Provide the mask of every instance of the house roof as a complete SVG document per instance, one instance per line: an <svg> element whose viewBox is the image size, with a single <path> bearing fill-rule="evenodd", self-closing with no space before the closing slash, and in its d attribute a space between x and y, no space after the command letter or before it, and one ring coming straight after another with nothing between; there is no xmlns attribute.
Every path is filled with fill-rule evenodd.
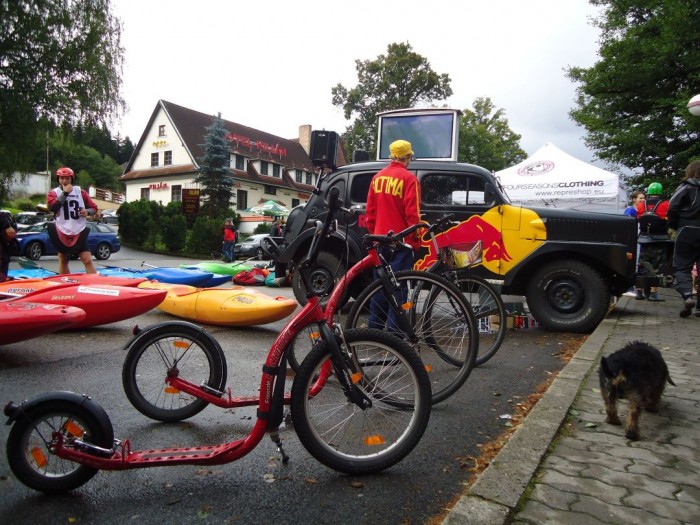
<svg viewBox="0 0 700 525"><path fill-rule="evenodd" d="M159 100L130 159L120 180L130 180L190 173L198 168L198 160L204 156L204 149L203 145L207 127L211 126L213 116L186 108L163 100ZM231 151L252 159L272 162L285 166L280 177L267 176L259 174L250 162L246 171L231 169L235 179L286 187L307 192L312 190L313 186L296 182L287 170L301 169L312 173L315 169L308 154L297 139L287 139L224 119L224 127L230 133ZM132 171L133 164L160 109L166 113L183 145L187 150L193 163L186 165L151 168Z"/></svg>

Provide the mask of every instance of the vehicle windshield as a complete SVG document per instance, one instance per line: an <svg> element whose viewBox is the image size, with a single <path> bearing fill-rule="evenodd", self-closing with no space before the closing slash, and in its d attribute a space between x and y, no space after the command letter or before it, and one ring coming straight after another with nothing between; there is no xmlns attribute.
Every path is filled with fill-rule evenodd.
<svg viewBox="0 0 700 525"><path fill-rule="evenodd" d="M47 223L44 222L40 223L34 224L27 228L23 230L19 233L40 233L45 231Z"/></svg>

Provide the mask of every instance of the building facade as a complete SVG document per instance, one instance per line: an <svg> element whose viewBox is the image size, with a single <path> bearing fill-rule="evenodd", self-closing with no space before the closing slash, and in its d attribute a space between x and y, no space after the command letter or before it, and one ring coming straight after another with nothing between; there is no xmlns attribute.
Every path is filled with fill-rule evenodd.
<svg viewBox="0 0 700 525"><path fill-rule="evenodd" d="M160 99L156 106L120 180L125 184L125 201L130 202L142 199L156 201L165 205L174 201L182 201L183 191L200 188L195 181L200 160L204 155L203 145L207 127L211 126L214 117ZM239 212L271 199L290 209L307 201L316 183L317 174L309 156L311 145L311 125L300 126L299 139L286 139L230 121L223 120L231 146L230 167L233 178L235 202L231 205Z"/></svg>

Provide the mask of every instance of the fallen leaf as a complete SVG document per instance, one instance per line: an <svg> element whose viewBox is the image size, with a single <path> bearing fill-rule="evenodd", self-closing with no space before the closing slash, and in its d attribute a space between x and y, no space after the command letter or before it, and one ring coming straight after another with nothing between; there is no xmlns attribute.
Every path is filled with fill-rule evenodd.
<svg viewBox="0 0 700 525"><path fill-rule="evenodd" d="M353 488L359 489L364 488L364 483L360 481L352 481L349 485Z"/></svg>

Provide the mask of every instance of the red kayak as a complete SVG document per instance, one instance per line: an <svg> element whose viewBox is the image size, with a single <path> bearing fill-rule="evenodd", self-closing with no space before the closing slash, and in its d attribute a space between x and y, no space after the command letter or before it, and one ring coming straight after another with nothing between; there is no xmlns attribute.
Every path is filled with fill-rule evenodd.
<svg viewBox="0 0 700 525"><path fill-rule="evenodd" d="M87 314L80 308L62 305L36 303L19 301L0 302L0 345L5 345L37 337L56 331L74 326L83 321Z"/></svg>
<svg viewBox="0 0 700 525"><path fill-rule="evenodd" d="M55 282L48 280L18 280L0 284L0 295L13 298L17 302L29 302L66 305L80 308L85 311L86 318L69 328L83 328L116 322L143 314L160 304L167 294L167 290L152 290L133 287L93 284L85 284L66 282Z"/></svg>

